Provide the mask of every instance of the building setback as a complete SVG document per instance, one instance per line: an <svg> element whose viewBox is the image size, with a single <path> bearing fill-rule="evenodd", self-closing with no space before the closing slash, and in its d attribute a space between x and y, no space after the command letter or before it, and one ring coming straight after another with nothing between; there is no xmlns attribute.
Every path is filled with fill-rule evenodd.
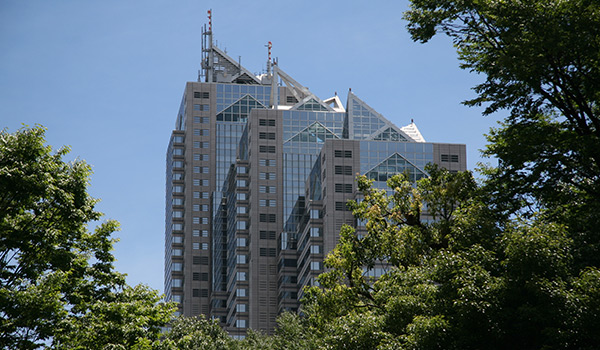
<svg viewBox="0 0 600 350"><path fill-rule="evenodd" d="M179 303L179 313L186 316L204 315L219 319L223 327L234 337L243 337L249 327L270 332L274 329L276 316L284 310L297 311L304 286L314 285L316 276L323 271L323 258L337 243L342 224L354 225L360 233L361 226L346 208L346 200L358 198L355 177L361 173L375 180L374 186L385 189L385 181L394 174L406 173L415 181L426 175L424 168L427 163L434 163L454 171L466 170L466 145L426 142L413 122L403 128L394 125L350 91L344 107L337 95L325 100L320 99L274 64L268 61L266 73L257 77L213 44L212 31L204 29L202 71L197 82L187 82L168 147L166 159L165 293L168 299ZM365 272L377 276L381 270L376 268Z"/></svg>

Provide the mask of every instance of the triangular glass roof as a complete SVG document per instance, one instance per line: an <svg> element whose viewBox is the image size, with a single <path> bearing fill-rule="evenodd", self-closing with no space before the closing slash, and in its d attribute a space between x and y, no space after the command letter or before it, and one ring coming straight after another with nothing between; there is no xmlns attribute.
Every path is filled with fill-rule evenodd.
<svg viewBox="0 0 600 350"><path fill-rule="evenodd" d="M384 130L383 131L373 138L373 140L390 141L408 141L407 139L396 130L391 127L390 127Z"/></svg>
<svg viewBox="0 0 600 350"><path fill-rule="evenodd" d="M241 98L225 109L217 115L217 121L240 122L246 122L251 110L254 108L265 109L266 107L256 99L250 95L246 95Z"/></svg>
<svg viewBox="0 0 600 350"><path fill-rule="evenodd" d="M386 181L395 174L408 173L410 180L414 182L427 175L400 155L395 153L373 168L365 174L367 178L377 181Z"/></svg>
<svg viewBox="0 0 600 350"><path fill-rule="evenodd" d="M349 136L354 139L366 139L378 130L386 125L390 125L390 123L382 116L353 94L349 93L349 100L348 107L351 120L350 122L353 130Z"/></svg>
<svg viewBox="0 0 600 350"><path fill-rule="evenodd" d="M326 111L330 110L328 109L320 103L313 98L310 98L310 99L301 105L295 108L296 110L315 111Z"/></svg>
<svg viewBox="0 0 600 350"><path fill-rule="evenodd" d="M291 138L290 141L303 142L324 143L326 139L339 139L339 137L335 134L326 128L322 124L315 122Z"/></svg>

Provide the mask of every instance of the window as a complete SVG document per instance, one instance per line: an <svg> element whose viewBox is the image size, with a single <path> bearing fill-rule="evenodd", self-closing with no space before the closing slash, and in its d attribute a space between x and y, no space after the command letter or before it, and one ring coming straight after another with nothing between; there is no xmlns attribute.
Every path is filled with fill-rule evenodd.
<svg viewBox="0 0 600 350"><path fill-rule="evenodd" d="M173 218L182 218L183 216L183 211L174 211L173 214Z"/></svg>
<svg viewBox="0 0 600 350"><path fill-rule="evenodd" d="M247 273L245 272L237 272L236 276L236 280L239 281L246 281L247 279Z"/></svg>
<svg viewBox="0 0 600 350"><path fill-rule="evenodd" d="M247 243L247 239L245 238L237 238L237 247L246 247Z"/></svg>
<svg viewBox="0 0 600 350"><path fill-rule="evenodd" d="M172 295L172 301L174 302L181 303L182 299L182 296L180 295Z"/></svg>
<svg viewBox="0 0 600 350"><path fill-rule="evenodd" d="M276 160L274 159L259 159L259 165L262 166L276 166Z"/></svg>
<svg viewBox="0 0 600 350"><path fill-rule="evenodd" d="M192 244L193 250L199 250L200 248L200 243L198 242L193 242Z"/></svg>
<svg viewBox="0 0 600 350"><path fill-rule="evenodd" d="M236 263L239 264L246 264L246 255L237 255L236 259Z"/></svg>
<svg viewBox="0 0 600 350"><path fill-rule="evenodd" d="M321 251L321 246L319 245L311 245L310 249L310 253L313 254L319 254Z"/></svg>
<svg viewBox="0 0 600 350"><path fill-rule="evenodd" d="M259 206L264 207L275 207L277 206L276 202L278 202L274 199L260 199L259 202Z"/></svg>
<svg viewBox="0 0 600 350"><path fill-rule="evenodd" d="M236 312L240 313L241 312L246 312L247 306L246 304L237 304L236 307Z"/></svg>
<svg viewBox="0 0 600 350"><path fill-rule="evenodd" d="M209 274L204 272L203 273L195 272L194 272L192 276L192 279L195 281L208 281L209 279Z"/></svg>
<svg viewBox="0 0 600 350"><path fill-rule="evenodd" d="M338 175L353 175L352 170L352 166L345 166L337 165L333 168L335 168L335 174Z"/></svg>
<svg viewBox="0 0 600 350"><path fill-rule="evenodd" d="M183 224L178 223L174 223L172 226L173 231L179 231L183 230Z"/></svg>
<svg viewBox="0 0 600 350"><path fill-rule="evenodd" d="M173 279L172 282L172 287L177 288L181 288L183 285L183 280L181 279Z"/></svg>
<svg viewBox="0 0 600 350"><path fill-rule="evenodd" d="M193 217L193 223L196 224L208 224L208 218L206 217L201 217L203 218L197 217Z"/></svg>
<svg viewBox="0 0 600 350"><path fill-rule="evenodd" d="M246 230L247 228L247 222L245 221L238 221L236 226L237 230Z"/></svg>
<svg viewBox="0 0 600 350"><path fill-rule="evenodd" d="M237 173L240 174L246 174L247 172L247 167L243 166L238 166L237 169Z"/></svg>
<svg viewBox="0 0 600 350"><path fill-rule="evenodd" d="M210 148L210 145L208 141L194 141L193 144L193 148L201 148L206 149Z"/></svg>
<svg viewBox="0 0 600 350"><path fill-rule="evenodd" d="M193 256L193 264L200 265L208 265L208 257L206 256Z"/></svg>
<svg viewBox="0 0 600 350"><path fill-rule="evenodd" d="M350 150L334 150L334 156L337 158L352 158L352 151Z"/></svg>
<svg viewBox="0 0 600 350"><path fill-rule="evenodd" d="M172 266L172 271L174 271L178 272L183 270L183 263L173 263Z"/></svg>
<svg viewBox="0 0 600 350"><path fill-rule="evenodd" d="M272 180L276 179L276 173L264 172L260 172L259 175L259 179L264 180Z"/></svg>
<svg viewBox="0 0 600 350"><path fill-rule="evenodd" d="M183 254L183 253L182 249L173 249L172 252L172 256L182 256Z"/></svg>
<svg viewBox="0 0 600 350"><path fill-rule="evenodd" d="M183 237L179 236L173 236L172 241L172 243L176 244L180 244L183 243Z"/></svg>
<svg viewBox="0 0 600 350"><path fill-rule="evenodd" d="M260 239L264 239L273 240L275 239L276 235L275 231L260 231Z"/></svg>
<svg viewBox="0 0 600 350"><path fill-rule="evenodd" d="M209 92L194 92L194 98L205 98L205 99L209 98L210 95Z"/></svg>
<svg viewBox="0 0 600 350"><path fill-rule="evenodd" d="M194 136L208 136L210 135L209 130L210 129L194 129L193 132Z"/></svg>
<svg viewBox="0 0 600 350"><path fill-rule="evenodd" d="M184 165L183 161L174 161L173 163L173 167L176 168L182 168Z"/></svg>
<svg viewBox="0 0 600 350"><path fill-rule="evenodd" d="M193 106L193 110L200 111L209 111L210 109L210 105L208 104L194 104Z"/></svg>
<svg viewBox="0 0 600 350"><path fill-rule="evenodd" d="M248 200L247 199L247 193L237 193L236 196L238 201Z"/></svg>
<svg viewBox="0 0 600 350"><path fill-rule="evenodd" d="M209 159L209 155L207 154L201 154L195 153L193 156L194 161L208 161Z"/></svg>
<svg viewBox="0 0 600 350"><path fill-rule="evenodd" d="M276 138L276 134L271 132L259 132L259 139L270 140L275 140Z"/></svg>
<svg viewBox="0 0 600 350"><path fill-rule="evenodd" d="M259 148L259 152L262 153L276 153L276 147L273 145L260 145Z"/></svg>
<svg viewBox="0 0 600 350"><path fill-rule="evenodd" d="M275 223L276 221L276 214L272 214L270 213L268 214L262 213L260 214L259 215L259 220L260 222L269 223Z"/></svg>
<svg viewBox="0 0 600 350"><path fill-rule="evenodd" d="M322 228L318 227L312 227L310 230L310 237L321 237L322 235Z"/></svg>
<svg viewBox="0 0 600 350"><path fill-rule="evenodd" d="M172 203L172 204L176 206L183 205L183 199L181 198L173 198Z"/></svg>
<svg viewBox="0 0 600 350"><path fill-rule="evenodd" d="M247 214L247 207L245 206L241 206L237 207L237 214Z"/></svg>
<svg viewBox="0 0 600 350"><path fill-rule="evenodd" d="M294 97L296 96L286 96L286 103L291 104L295 104L299 101Z"/></svg>
<svg viewBox="0 0 600 350"><path fill-rule="evenodd" d="M310 263L310 268L312 271L316 271L321 269L321 262L314 262L314 261Z"/></svg>
<svg viewBox="0 0 600 350"><path fill-rule="evenodd" d="M246 320L236 320L235 327L238 328L246 328Z"/></svg>
<svg viewBox="0 0 600 350"><path fill-rule="evenodd" d="M444 162L459 162L459 156L454 154L455 155L441 154L441 161Z"/></svg>
<svg viewBox="0 0 600 350"><path fill-rule="evenodd" d="M259 186L259 192L262 193L276 193L276 191L275 186Z"/></svg>
<svg viewBox="0 0 600 350"><path fill-rule="evenodd" d="M183 136L174 136L173 138L173 142L176 143L183 143L184 141Z"/></svg>
<svg viewBox="0 0 600 350"><path fill-rule="evenodd" d="M274 248L260 248L259 252L260 256L265 257L275 257L276 255L276 249Z"/></svg>
<svg viewBox="0 0 600 350"><path fill-rule="evenodd" d="M173 154L179 156L184 154L184 150L181 148L176 148L173 150Z"/></svg>
<svg viewBox="0 0 600 350"><path fill-rule="evenodd" d="M209 186L209 180L207 179L193 179L193 185L196 186Z"/></svg>
<svg viewBox="0 0 600 350"><path fill-rule="evenodd" d="M335 210L338 211L344 211L348 210L346 205L345 202L335 202Z"/></svg>
<svg viewBox="0 0 600 350"><path fill-rule="evenodd" d="M353 191L353 185L351 184L342 184L336 183L335 186L335 192L338 193L352 193Z"/></svg>
<svg viewBox="0 0 600 350"><path fill-rule="evenodd" d="M313 210L310 210L310 219L319 219L320 217L320 211L315 209L311 209Z"/></svg>
<svg viewBox="0 0 600 350"><path fill-rule="evenodd" d="M194 119L194 123L204 124L208 124L209 122L209 118L207 117L203 117L195 116Z"/></svg>
<svg viewBox="0 0 600 350"><path fill-rule="evenodd" d="M247 187L247 180L243 179L239 179L238 181L237 179L237 187Z"/></svg>
<svg viewBox="0 0 600 350"><path fill-rule="evenodd" d="M275 126L275 120L273 119L259 119L259 125L262 126Z"/></svg>
<svg viewBox="0 0 600 350"><path fill-rule="evenodd" d="M194 191L193 194L193 198L198 199L207 199L209 198L209 194L208 192L204 192Z"/></svg>
<svg viewBox="0 0 600 350"><path fill-rule="evenodd" d="M183 180L183 173L173 173L173 180Z"/></svg>

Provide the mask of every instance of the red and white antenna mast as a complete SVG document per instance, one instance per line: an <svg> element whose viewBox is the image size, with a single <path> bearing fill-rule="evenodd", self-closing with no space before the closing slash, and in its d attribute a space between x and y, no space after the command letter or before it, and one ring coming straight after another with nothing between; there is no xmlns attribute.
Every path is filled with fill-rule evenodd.
<svg viewBox="0 0 600 350"><path fill-rule="evenodd" d="M209 23L208 21L209 29L208 27L209 32L212 32L212 10L210 9L206 12L208 13L208 17Z"/></svg>
<svg viewBox="0 0 600 350"><path fill-rule="evenodd" d="M271 75L272 60L271 57L272 42L270 41L269 41L267 46L268 48L268 53L267 70L267 74L270 75Z"/></svg>

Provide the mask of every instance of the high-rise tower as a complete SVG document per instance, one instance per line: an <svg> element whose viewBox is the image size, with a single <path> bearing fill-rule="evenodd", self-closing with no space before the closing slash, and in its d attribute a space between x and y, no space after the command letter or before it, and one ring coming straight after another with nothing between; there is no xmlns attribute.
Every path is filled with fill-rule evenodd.
<svg viewBox="0 0 600 350"><path fill-rule="evenodd" d="M297 310L304 286L312 285L316 276L323 271L323 257L336 245L341 224L359 225L346 208L345 202L358 196L355 180L356 174L364 174L375 180L375 186L384 187L386 179L396 173L408 172L414 181L427 175L424 170L426 163L435 163L454 171L466 170L466 145L427 143L414 123L399 128L349 91L345 107L337 96L322 100L270 61L270 45L266 73L256 76L213 44L211 26L202 32L202 70L197 82L187 82L167 151L165 255L165 292L168 299L179 302L179 313L188 316L203 314L218 319L235 338L244 336L248 328L270 331L274 328L276 315L285 310ZM378 269L364 272L377 276Z"/></svg>

